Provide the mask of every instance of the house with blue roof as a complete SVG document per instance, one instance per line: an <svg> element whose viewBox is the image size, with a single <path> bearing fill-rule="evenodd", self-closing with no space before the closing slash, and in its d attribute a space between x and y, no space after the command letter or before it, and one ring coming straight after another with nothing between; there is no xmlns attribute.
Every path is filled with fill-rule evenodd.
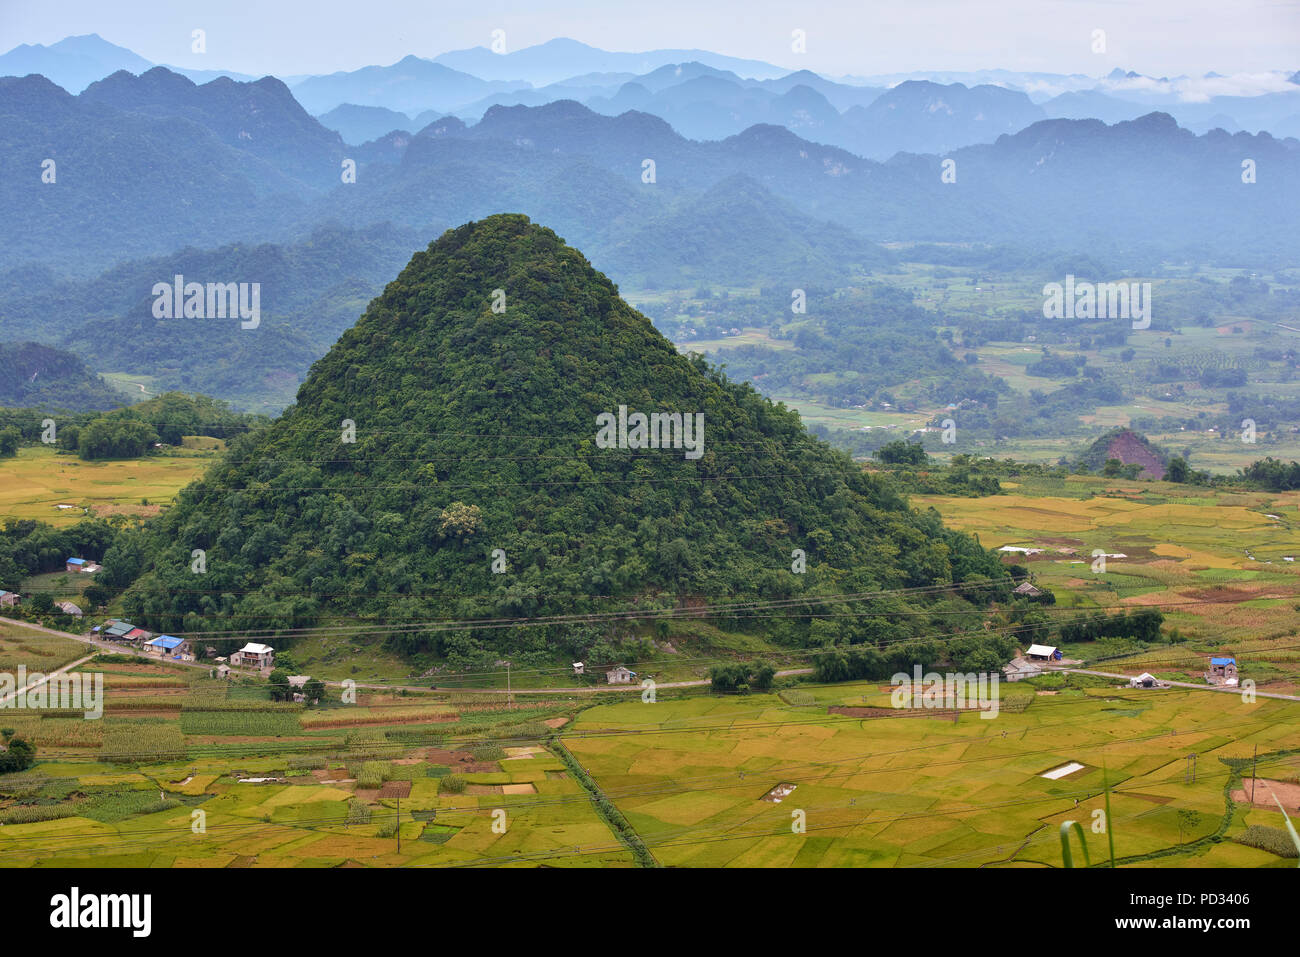
<svg viewBox="0 0 1300 957"><path fill-rule="evenodd" d="M65 566L67 572L81 572L86 563L84 559L77 557L71 557L66 560Z"/></svg>
<svg viewBox="0 0 1300 957"><path fill-rule="evenodd" d="M143 647L148 653L165 657L184 657L192 655L192 646L190 642L178 637L162 634L144 643Z"/></svg>
<svg viewBox="0 0 1300 957"><path fill-rule="evenodd" d="M1206 679L1212 683L1235 684L1237 679L1237 664L1234 657L1210 657L1210 669Z"/></svg>

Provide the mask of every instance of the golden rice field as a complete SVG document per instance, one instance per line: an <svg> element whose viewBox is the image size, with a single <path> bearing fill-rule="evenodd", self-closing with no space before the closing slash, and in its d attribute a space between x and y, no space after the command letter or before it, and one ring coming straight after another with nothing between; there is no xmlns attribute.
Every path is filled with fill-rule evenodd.
<svg viewBox="0 0 1300 957"><path fill-rule="evenodd" d="M132 460L83 461L74 454L43 447L22 447L16 457L0 459L0 521L7 518L34 519L58 526L74 524L87 514L101 516L117 514L144 516L158 513L185 486L200 476L212 461L210 455L190 451L184 455L151 456Z"/></svg>
<svg viewBox="0 0 1300 957"><path fill-rule="evenodd" d="M1270 701L1247 704L1235 696L1183 690L1139 691L1100 686L1040 694L1023 685L1004 692L1031 696L1024 710L1004 709L990 721L965 713L958 722L928 716L857 718L828 713L830 705L882 704L885 698L876 683L809 688L816 704L791 708L775 694L605 705L583 711L564 740L607 795L615 802L662 865L675 866L913 866L1061 866L1058 827L1066 819L1084 822L1092 862L1107 859L1107 842L1089 827L1104 806L1103 782L1112 788L1110 825L1120 866L1288 866L1287 860L1231 842L1249 823L1280 827L1281 814L1230 802L1226 790L1241 774L1224 760L1248 758L1259 746L1261 774L1294 780L1300 767L1299 703ZM1057 781L1041 773L1075 760L1085 768ZM1196 782L1186 781L1186 755L1197 753ZM795 785L779 802L763 799L779 785Z"/></svg>
<svg viewBox="0 0 1300 957"><path fill-rule="evenodd" d="M1166 616L1166 630L1175 628L1190 641L1178 651L1168 646L1122 662L1125 671L1150 670L1163 677L1200 679L1206 654L1237 655L1244 675L1252 677L1262 689L1284 693L1300 691L1300 664L1291 653L1300 643L1300 559L1300 530L1300 494L1203 489L1160 482L1134 482L1072 475L1067 480L1030 477L1005 484L1006 494L976 498L913 496L915 506L936 508L949 526L976 534L986 547L1016 546L1043 549L1037 556L1009 555L1005 561L1026 565L1036 582L1053 590L1059 610L1159 606ZM1103 568L1094 571L1094 550L1109 554Z"/></svg>

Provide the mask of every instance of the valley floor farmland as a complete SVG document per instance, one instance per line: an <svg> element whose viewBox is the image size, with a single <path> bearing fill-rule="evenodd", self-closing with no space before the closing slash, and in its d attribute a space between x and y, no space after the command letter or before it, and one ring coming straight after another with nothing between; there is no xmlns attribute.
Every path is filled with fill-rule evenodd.
<svg viewBox="0 0 1300 957"><path fill-rule="evenodd" d="M116 514L144 516L156 514L179 490L200 476L212 461L211 454L191 452L124 460L85 461L72 454L46 447L21 448L15 458L0 459L0 518L33 519L57 526L70 525L89 515L105 517Z"/></svg>
<svg viewBox="0 0 1300 957"><path fill-rule="evenodd" d="M1242 678L1254 680L1259 689L1294 695L1300 687L1300 492L1272 493L1190 487L1164 482L1127 481L1072 475L1064 478L1031 476L1002 483L1006 494L981 497L913 496L916 507L935 507L949 526L977 534L985 547L1013 546L1040 550L1035 554L1011 554L1006 560L1027 566L1036 584L1050 588L1056 596L1055 617L1157 605L1165 616L1165 632L1177 630L1178 642L1146 649L1131 643L1088 642L1066 648L1067 655L1095 662L1109 657L1106 668L1136 674L1147 670L1161 678L1201 680L1211 654L1236 656ZM1096 566L1095 551L1106 552L1105 566Z"/></svg>
<svg viewBox="0 0 1300 957"><path fill-rule="evenodd" d="M460 866L518 861L527 863L631 865L633 855L595 808L587 790L547 742L575 706L571 701L532 701L513 709L497 700L359 693L355 707L334 703L315 708L267 701L264 683L210 680L203 670L111 656L76 669L105 675L105 715L98 721L61 711L0 711L0 724L38 746L41 761L27 771L0 780L0 865L236 867L265 866Z"/></svg>
<svg viewBox="0 0 1300 957"><path fill-rule="evenodd" d="M1003 708L993 721L965 712L955 724L950 716L853 717L829 712L831 706L889 706L888 690L873 683L814 688L794 706L776 695L603 705L581 713L568 746L662 864L682 866L1060 866L1059 824L1066 819L1084 822L1092 862L1108 860L1106 837L1088 828L1104 805L1103 780L1110 783L1111 824L1117 863L1162 866L1287 866L1286 859L1234 842L1250 825L1282 827L1281 813L1231 800L1258 745L1260 776L1293 781L1300 765L1300 705L1194 691L1121 689L1100 679L1071 679L1068 687L1041 693L1027 683L1004 687ZM1084 767L1055 781L1041 775L1073 760ZM1187 755L1197 754L1195 782L1187 780Z"/></svg>

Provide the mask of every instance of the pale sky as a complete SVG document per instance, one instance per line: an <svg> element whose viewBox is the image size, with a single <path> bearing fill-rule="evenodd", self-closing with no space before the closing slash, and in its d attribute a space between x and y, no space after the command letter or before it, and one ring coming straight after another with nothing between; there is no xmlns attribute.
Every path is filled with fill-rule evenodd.
<svg viewBox="0 0 1300 957"><path fill-rule="evenodd" d="M1300 69L1300 0L1002 0L993 4L975 0L786 0L552 0L221 0L0 0L0 53L22 43L52 43L68 35L95 33L154 62L199 69L225 69L254 75L320 73L394 62L409 53L429 57L454 49L490 44L493 29L504 29L511 51L564 35L608 50L637 51L659 48L697 48L835 75L997 68L1100 75L1117 66L1154 76ZM196 27L207 32L207 54L190 53L190 35ZM807 33L807 53L791 52L791 31ZM1106 54L1091 52L1095 29L1106 31Z"/></svg>

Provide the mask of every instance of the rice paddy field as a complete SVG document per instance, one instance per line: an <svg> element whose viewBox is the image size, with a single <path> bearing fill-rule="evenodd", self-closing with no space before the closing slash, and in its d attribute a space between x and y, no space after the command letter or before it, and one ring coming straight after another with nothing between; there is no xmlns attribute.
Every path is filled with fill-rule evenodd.
<svg viewBox="0 0 1300 957"><path fill-rule="evenodd" d="M14 458L0 459L0 518L35 519L57 526L72 525L87 515L106 516L118 514L145 517L158 513L181 489L200 476L212 460L213 452L190 451L128 460L85 461L73 454L44 447L23 447Z"/></svg>
<svg viewBox="0 0 1300 957"><path fill-rule="evenodd" d="M379 866L468 866L490 864L631 866L633 856L595 808L591 797L548 740L576 706L572 701L531 703L510 710L504 702L360 693L354 706L333 700L317 707L268 701L264 684L210 680L207 671L160 662L108 660L78 667L105 675L105 714L99 721L59 711L0 711L0 724L37 745L40 761L29 770L0 778L0 866L156 867Z"/></svg>
<svg viewBox="0 0 1300 957"><path fill-rule="evenodd" d="M1110 787L1108 820L1117 866L1294 867L1295 861L1235 841L1252 825L1276 829L1284 826L1277 810L1233 798L1257 745L1259 777L1295 782L1300 768L1300 703L1262 700L1246 705L1239 697L1191 690L1131 690L1100 679L1073 679L1064 687L1040 691L1030 681L1004 686L1005 704L991 721L963 712L956 721L918 711L902 717L855 717L830 708L886 705L890 689L868 684L810 687L793 705L777 694L604 705L584 711L564 740L662 865L701 867L1061 867L1058 831L1065 819L1083 822L1091 863L1109 862L1107 834L1092 830ZM1083 767L1053 781L1042 774L1071 761ZM1188 775L1189 754L1196 754L1195 780Z"/></svg>
<svg viewBox="0 0 1300 957"><path fill-rule="evenodd" d="M1026 565L1036 584L1050 588L1056 596L1055 615L1156 605L1165 613L1165 631L1176 629L1184 641L1107 663L1113 668L1136 674L1144 671L1179 680L1201 680L1209 654L1236 655L1242 678L1253 678L1260 689L1292 694L1300 693L1300 493L1245 492L1191 487L1161 482L1125 482L1090 475L1004 481L1005 494L975 498L913 496L914 506L936 508L949 526L976 534L987 548L1015 547L1039 550L1037 554L1010 554L1005 561ZM1094 660L1106 650L1088 646L1068 650ZM1094 572L1094 551L1112 555Z"/></svg>

